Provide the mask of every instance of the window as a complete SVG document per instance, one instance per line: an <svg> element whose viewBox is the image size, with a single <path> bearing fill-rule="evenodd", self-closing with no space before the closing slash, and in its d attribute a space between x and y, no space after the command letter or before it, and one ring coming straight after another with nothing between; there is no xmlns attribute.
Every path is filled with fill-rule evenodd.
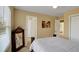
<svg viewBox="0 0 79 59"><path fill-rule="evenodd" d="M0 35L5 31L3 21L3 7L0 7Z"/></svg>
<svg viewBox="0 0 79 59"><path fill-rule="evenodd" d="M33 37L37 38L37 16L27 16L27 21L28 19L27 24L27 37Z"/></svg>
<svg viewBox="0 0 79 59"><path fill-rule="evenodd" d="M64 31L64 21L61 22L60 20L60 35L63 35Z"/></svg>
<svg viewBox="0 0 79 59"><path fill-rule="evenodd" d="M64 30L64 22L60 23L60 32L63 32Z"/></svg>
<svg viewBox="0 0 79 59"><path fill-rule="evenodd" d="M11 15L10 8L6 6L0 6L0 51L5 51L5 50L8 46L10 42L11 36L11 22L10 24L11 20Z"/></svg>

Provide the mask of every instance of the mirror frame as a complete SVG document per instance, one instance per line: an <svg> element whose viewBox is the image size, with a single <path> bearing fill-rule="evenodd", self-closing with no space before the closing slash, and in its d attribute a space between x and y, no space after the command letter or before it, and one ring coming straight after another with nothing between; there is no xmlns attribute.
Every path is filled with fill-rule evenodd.
<svg viewBox="0 0 79 59"><path fill-rule="evenodd" d="M20 28L22 27L17 27L16 29L12 31L12 52L15 52L19 50L25 46L24 39L24 29ZM20 45L17 49L16 46L16 42L17 44L16 39L16 34L19 34L17 33L22 33L22 45Z"/></svg>

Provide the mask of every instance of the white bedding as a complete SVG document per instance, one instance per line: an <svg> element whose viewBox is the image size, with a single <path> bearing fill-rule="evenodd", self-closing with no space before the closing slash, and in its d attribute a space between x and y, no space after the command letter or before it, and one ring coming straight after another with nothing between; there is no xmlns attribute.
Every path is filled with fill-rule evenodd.
<svg viewBox="0 0 79 59"><path fill-rule="evenodd" d="M36 52L79 52L79 42L68 40L64 39L64 38L50 37L49 38L45 38L37 39L34 41L33 42L31 46L31 50L32 49Z"/></svg>

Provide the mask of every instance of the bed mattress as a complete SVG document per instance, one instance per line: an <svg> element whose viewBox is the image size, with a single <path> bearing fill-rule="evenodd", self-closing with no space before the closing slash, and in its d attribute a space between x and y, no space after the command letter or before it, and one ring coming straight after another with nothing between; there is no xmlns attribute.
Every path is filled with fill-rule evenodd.
<svg viewBox="0 0 79 59"><path fill-rule="evenodd" d="M35 53L36 52L79 52L79 42L77 41L68 40L63 38L57 37L50 37L46 38L43 38L37 39L34 41L33 42L31 45L30 49L33 49Z"/></svg>

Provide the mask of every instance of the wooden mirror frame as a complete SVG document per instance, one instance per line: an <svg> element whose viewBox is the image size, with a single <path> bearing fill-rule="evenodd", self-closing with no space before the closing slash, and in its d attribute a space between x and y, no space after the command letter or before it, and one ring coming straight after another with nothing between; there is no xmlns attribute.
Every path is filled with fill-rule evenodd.
<svg viewBox="0 0 79 59"><path fill-rule="evenodd" d="M20 28L22 27L17 27L16 29L12 31L12 52L15 52L19 50L23 47L25 46L24 39L24 29ZM16 42L17 44L16 39L16 34L19 34L17 33L22 33L22 45L20 45L17 49L16 46Z"/></svg>

